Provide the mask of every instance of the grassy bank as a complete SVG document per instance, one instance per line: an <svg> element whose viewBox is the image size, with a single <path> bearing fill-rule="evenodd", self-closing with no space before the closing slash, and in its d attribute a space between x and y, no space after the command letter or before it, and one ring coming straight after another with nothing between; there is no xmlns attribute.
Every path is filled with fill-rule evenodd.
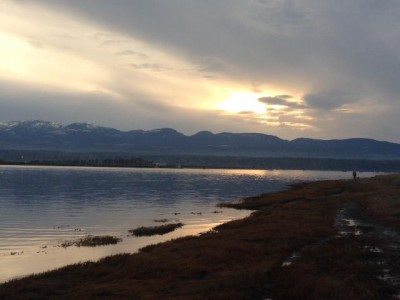
<svg viewBox="0 0 400 300"><path fill-rule="evenodd" d="M400 258L393 249L397 246L400 228L400 176L393 175L353 181L328 181L299 185L287 191L248 198L241 202L227 205L240 209L255 210L250 217L221 225L214 230L197 237L186 237L160 244L145 247L137 254L112 256L95 263L87 263L70 266L50 272L13 281L0 285L0 299L266 299L389 299L398 292Z"/></svg>

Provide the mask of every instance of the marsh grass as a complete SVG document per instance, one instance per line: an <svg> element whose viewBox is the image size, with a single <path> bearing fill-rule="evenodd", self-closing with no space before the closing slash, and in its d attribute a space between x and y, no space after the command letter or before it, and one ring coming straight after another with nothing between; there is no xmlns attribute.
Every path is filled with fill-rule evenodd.
<svg viewBox="0 0 400 300"><path fill-rule="evenodd" d="M184 226L184 224L179 222L180 223L176 223L166 224L158 226L140 227L135 229L129 230L129 233L134 236L139 237L145 236L162 235L166 234L175 230L183 226Z"/></svg>
<svg viewBox="0 0 400 300"><path fill-rule="evenodd" d="M117 237L107 235L103 236L95 236L89 235L80 239L74 240L64 241L61 245L61 247L65 248L73 246L82 247L93 247L116 244L122 241L122 239Z"/></svg>

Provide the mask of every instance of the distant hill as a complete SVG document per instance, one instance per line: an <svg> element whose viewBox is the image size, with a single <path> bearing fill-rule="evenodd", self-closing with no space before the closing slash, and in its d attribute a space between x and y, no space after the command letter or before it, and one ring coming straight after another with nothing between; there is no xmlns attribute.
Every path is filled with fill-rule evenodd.
<svg viewBox="0 0 400 300"><path fill-rule="evenodd" d="M35 121L13 122L0 124L0 149L60 151L69 152L115 152L139 154L200 155L256 157L297 157L320 158L351 159L394 160L400 160L400 144L359 138L338 140L324 140L300 138L291 141L285 140L275 136L256 133L231 133L225 132L216 134L206 131L202 131L190 136L180 133L173 129L167 128L146 131L142 130L121 131L116 129L97 126L86 123L74 123L66 126L36 119Z"/></svg>

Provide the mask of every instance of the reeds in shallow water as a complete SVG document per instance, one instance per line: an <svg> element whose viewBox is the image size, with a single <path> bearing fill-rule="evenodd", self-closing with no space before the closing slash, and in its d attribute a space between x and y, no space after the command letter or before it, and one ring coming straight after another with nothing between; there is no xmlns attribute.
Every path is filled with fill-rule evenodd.
<svg viewBox="0 0 400 300"><path fill-rule="evenodd" d="M72 246L83 247L94 247L99 246L116 244L122 241L122 240L123 239L112 236L107 235L103 236L95 236L89 235L77 240L67 241L65 241L60 245L65 248Z"/></svg>
<svg viewBox="0 0 400 300"><path fill-rule="evenodd" d="M183 226L185 224L181 223L170 223L172 224L167 224L158 226L140 227L135 229L129 230L129 233L137 237L144 236L162 235L173 231Z"/></svg>

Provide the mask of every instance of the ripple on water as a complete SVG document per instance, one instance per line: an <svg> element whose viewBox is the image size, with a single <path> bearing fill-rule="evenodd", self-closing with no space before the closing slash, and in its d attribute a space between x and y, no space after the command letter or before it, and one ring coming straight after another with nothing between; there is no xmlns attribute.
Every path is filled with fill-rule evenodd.
<svg viewBox="0 0 400 300"><path fill-rule="evenodd" d="M0 166L0 210L2 214L0 221L0 255L7 254L9 258L11 252L22 253L18 258L14 255L8 260L3 257L0 261L0 281L13 277L43 270L44 266L51 268L95 257L100 257L121 251L125 252L147 244L187 234L195 234L232 219L245 216L249 212L224 209L222 213L214 213L217 202L232 201L247 196L280 190L295 182L325 179L351 178L351 174L342 172L239 170L141 169L86 168L47 167L10 167ZM98 235L109 234L124 237L124 241L117 246L89 250L81 249L61 250L54 246L62 240L77 238L87 234ZM128 230L141 226L153 226L153 219L167 219L174 218L187 225L163 238L137 240L125 238ZM43 254L42 246L49 246ZM36 255L33 261L29 255Z"/></svg>

